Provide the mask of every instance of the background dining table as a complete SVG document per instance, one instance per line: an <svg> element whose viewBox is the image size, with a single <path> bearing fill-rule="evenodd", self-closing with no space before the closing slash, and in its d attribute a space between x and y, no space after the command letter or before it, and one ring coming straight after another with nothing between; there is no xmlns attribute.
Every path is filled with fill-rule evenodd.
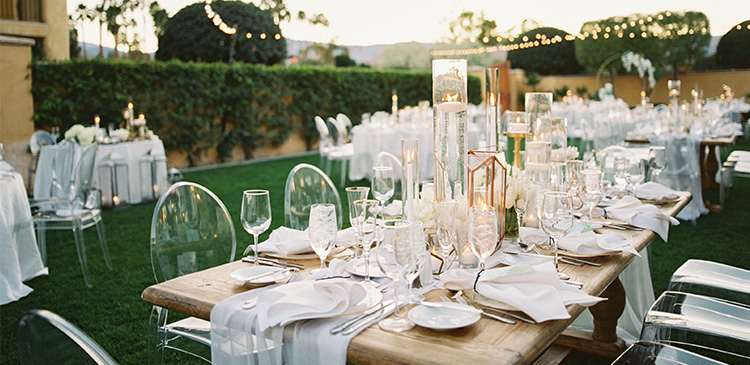
<svg viewBox="0 0 750 365"><path fill-rule="evenodd" d="M616 335L617 320L625 307L625 292L618 276L636 256L630 253L619 253L589 258L602 266L561 266L561 270L571 276L571 280L584 283L582 290L588 294L609 299L589 308L595 319L594 333L567 328L585 308L575 304L567 307L571 319L553 320L535 324L521 322L511 325L486 318L469 327L448 331L439 331L418 327L402 333L386 332L374 324L353 338L348 347L347 361L354 363L416 363L433 364L456 363L530 363L542 356L545 363L559 362L573 349L613 358L625 350L625 342ZM251 264L240 261L230 263L180 277L148 287L142 292L142 299L148 303L209 321L214 306L229 297L249 290L229 276L231 272ZM652 230L621 232L636 250L643 251L656 235ZM690 193L679 192L680 199L660 206L663 213L674 217L691 199ZM428 301L436 301L440 295L449 293L443 289L436 289L425 294ZM317 260L297 261L306 266L306 272L317 266ZM602 231L611 231L610 227Z"/></svg>
<svg viewBox="0 0 750 365"><path fill-rule="evenodd" d="M0 306L17 300L31 293L34 290L23 282L39 276L48 274L48 270L44 265L39 251L31 220L31 213L28 198L22 177L19 173L0 171Z"/></svg>

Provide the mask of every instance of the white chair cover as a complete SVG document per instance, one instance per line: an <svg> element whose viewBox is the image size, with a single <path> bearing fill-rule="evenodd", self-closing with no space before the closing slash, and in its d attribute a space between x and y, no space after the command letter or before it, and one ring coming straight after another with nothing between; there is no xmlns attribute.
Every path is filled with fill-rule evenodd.
<svg viewBox="0 0 750 365"><path fill-rule="evenodd" d="M650 145L666 146L667 166L659 176L659 183L678 191L689 191L692 195L692 201L677 215L678 219L695 221L698 217L709 212L703 202L699 156L700 148L700 138L683 134L669 134L650 138Z"/></svg>

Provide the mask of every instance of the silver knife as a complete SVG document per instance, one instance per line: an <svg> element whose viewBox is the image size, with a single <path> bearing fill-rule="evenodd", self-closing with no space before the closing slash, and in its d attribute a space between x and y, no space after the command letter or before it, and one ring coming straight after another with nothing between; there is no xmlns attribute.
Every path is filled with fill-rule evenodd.
<svg viewBox="0 0 750 365"><path fill-rule="evenodd" d="M385 306L381 308L381 310L374 313L366 317L361 321L354 325L341 332L343 336L344 335L349 335L359 330L364 327L368 326L374 323L379 320L382 313L386 313L390 311L395 308L395 303L390 304Z"/></svg>
<svg viewBox="0 0 750 365"><path fill-rule="evenodd" d="M258 262L261 263L269 263L267 264L286 266L295 267L301 269L305 269L304 265L300 264L273 259L262 257L258 257ZM249 256L242 258L242 261L247 262L253 263L256 258Z"/></svg>

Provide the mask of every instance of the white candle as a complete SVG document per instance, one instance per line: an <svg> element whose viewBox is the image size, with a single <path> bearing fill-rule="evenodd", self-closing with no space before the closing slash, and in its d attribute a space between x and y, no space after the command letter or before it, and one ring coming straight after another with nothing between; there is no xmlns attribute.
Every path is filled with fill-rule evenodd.
<svg viewBox="0 0 750 365"><path fill-rule="evenodd" d="M527 127L530 127L526 124L522 123L509 123L508 126L508 132L515 133L527 133L529 128Z"/></svg>
<svg viewBox="0 0 750 365"><path fill-rule="evenodd" d="M444 102L437 104L436 108L437 106L438 111L446 113L457 112L465 111L467 107L467 105L457 101L450 101L448 102Z"/></svg>

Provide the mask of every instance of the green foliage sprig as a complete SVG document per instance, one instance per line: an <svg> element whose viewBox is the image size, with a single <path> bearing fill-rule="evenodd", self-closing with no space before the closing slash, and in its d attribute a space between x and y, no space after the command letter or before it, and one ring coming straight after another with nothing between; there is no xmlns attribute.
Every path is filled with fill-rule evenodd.
<svg viewBox="0 0 750 365"><path fill-rule="evenodd" d="M135 106L135 114L145 114L149 128L159 135L168 151L184 151L193 166L207 151L215 149L223 160L229 158L234 147L241 146L246 158L252 158L253 150L266 145L278 146L294 133L300 134L310 150L318 138L313 116L319 115L325 117L345 113L357 124L364 112L390 111L392 90L397 90L400 105L416 105L421 100L431 100L431 73L425 72L386 71L357 68L292 67L253 65L238 63L231 67L222 63L205 63L173 61L144 63L131 61L72 60L61 62L39 62L32 65L32 91L35 102L34 122L37 128L59 126L63 131L75 124L91 125L97 113L101 118L103 128L114 122L116 127L123 123L122 112L131 96ZM469 103L480 104L482 95L480 78L469 76Z"/></svg>

